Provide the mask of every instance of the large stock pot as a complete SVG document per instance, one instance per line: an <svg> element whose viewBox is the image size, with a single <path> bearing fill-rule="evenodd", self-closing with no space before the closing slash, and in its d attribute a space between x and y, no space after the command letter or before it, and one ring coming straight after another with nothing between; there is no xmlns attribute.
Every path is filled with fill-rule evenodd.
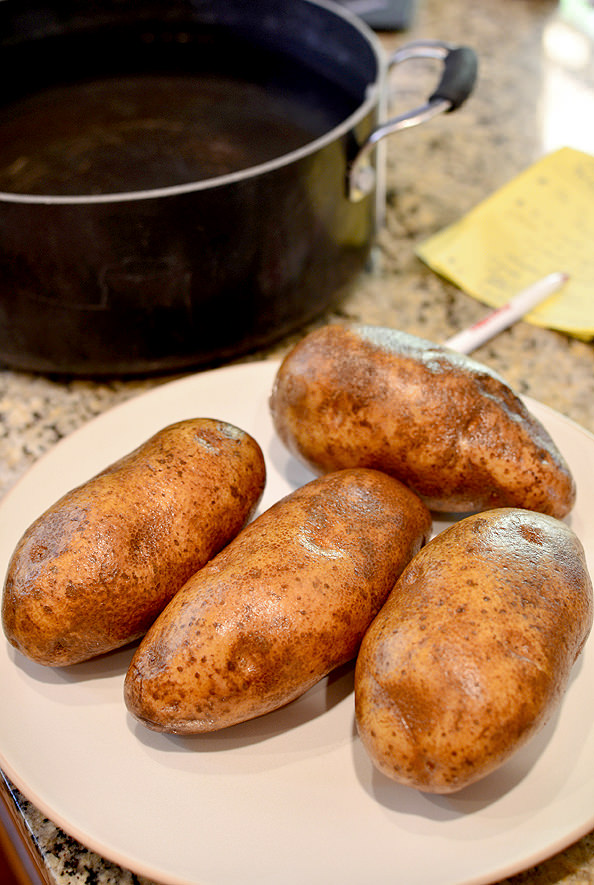
<svg viewBox="0 0 594 885"><path fill-rule="evenodd" d="M314 317L342 297L363 266L376 232L378 204L382 202L377 144L390 132L461 104L473 88L477 62L471 49L430 42L406 46L387 60L376 37L359 19L331 3L302 0L33 0L0 0L0 73L3 85L0 109L0 361L14 369L81 375L132 374L181 369L211 363L266 345ZM420 55L443 59L442 79L426 105L392 121L385 118L386 73L394 63Z"/></svg>

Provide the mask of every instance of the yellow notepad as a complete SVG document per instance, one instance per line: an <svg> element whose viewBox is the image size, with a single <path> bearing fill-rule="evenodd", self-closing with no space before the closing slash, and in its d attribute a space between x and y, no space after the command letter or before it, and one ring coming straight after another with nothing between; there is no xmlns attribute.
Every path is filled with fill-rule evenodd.
<svg viewBox="0 0 594 885"><path fill-rule="evenodd" d="M540 326L556 329L586 340L594 338L594 157L572 148L563 148L544 157L481 203L459 221L435 235L418 247L417 254L427 265L485 304L495 307L503 305L515 294L551 272L562 271L570 273L570 280L559 293L552 296L528 314L525 319Z"/></svg>

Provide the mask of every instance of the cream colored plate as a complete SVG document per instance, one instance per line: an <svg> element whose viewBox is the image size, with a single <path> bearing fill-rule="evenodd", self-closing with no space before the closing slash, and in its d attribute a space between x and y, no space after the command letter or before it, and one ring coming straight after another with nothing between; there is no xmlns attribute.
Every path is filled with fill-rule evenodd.
<svg viewBox="0 0 594 885"><path fill-rule="evenodd" d="M558 851L594 827L594 643L588 644L557 716L532 743L496 773L453 797L432 797L398 786L374 771L355 733L350 667L330 677L285 709L219 733L184 738L154 734L134 722L123 707L122 683L132 651L122 651L97 661L58 671L31 664L0 638L0 764L25 795L69 834L107 858L135 872L171 885L356 885L486 883L521 870ZM277 364L265 361L198 374L157 388L100 416L69 436L36 463L0 506L0 573L4 575L9 557L23 529L61 494L107 465L164 425L186 417L209 416L231 421L255 435L264 450L269 471L262 509L312 477L286 454L273 432L266 404ZM578 482L578 500L570 521L586 547L590 568L594 573L594 437L555 412L529 400L567 458Z"/></svg>

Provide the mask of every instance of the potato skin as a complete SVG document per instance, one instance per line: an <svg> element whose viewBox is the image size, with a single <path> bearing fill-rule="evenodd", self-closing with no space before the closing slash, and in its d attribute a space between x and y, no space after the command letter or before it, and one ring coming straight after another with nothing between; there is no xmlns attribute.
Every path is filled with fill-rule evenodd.
<svg viewBox="0 0 594 885"><path fill-rule="evenodd" d="M592 627L592 587L580 541L566 524L542 514L506 507L466 518L435 537L408 565L363 640L356 665L355 682L356 721L360 737L374 765L391 779L427 792L444 793L454 792L494 771L542 727L560 702L576 659Z"/></svg>
<svg viewBox="0 0 594 885"><path fill-rule="evenodd" d="M7 638L22 654L43 665L62 666L80 662L125 645L141 636L189 576L198 569L238 533L254 512L263 492L266 475L264 459L258 443L244 431L224 422L205 417L178 422L160 430L142 445L60 499L31 525L19 542L9 563L2 601L2 625Z"/></svg>
<svg viewBox="0 0 594 885"><path fill-rule="evenodd" d="M334 668L354 658L365 631L406 564L431 534L431 516L418 497L397 481L377 471L347 469L310 482L271 507L245 528L229 545L186 583L147 633L134 656L125 680L125 701L129 711L151 729L176 733L209 732L248 720L278 708L297 698Z"/></svg>
<svg viewBox="0 0 594 885"><path fill-rule="evenodd" d="M575 484L568 467L546 430L498 375L473 359L419 338L387 328L354 324L324 326L302 339L285 358L277 374L269 403L275 427L288 449L317 473L350 467L367 467L386 471L411 487L433 511L467 513L504 506L519 507L544 512L559 518L569 513L575 501Z"/></svg>

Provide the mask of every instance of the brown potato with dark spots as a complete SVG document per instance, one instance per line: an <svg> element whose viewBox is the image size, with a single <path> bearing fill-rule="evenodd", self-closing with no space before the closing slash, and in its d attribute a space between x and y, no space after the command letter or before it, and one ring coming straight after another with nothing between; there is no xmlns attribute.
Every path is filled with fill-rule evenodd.
<svg viewBox="0 0 594 885"><path fill-rule="evenodd" d="M333 669L355 657L364 633L405 566L430 536L431 516L417 496L397 481L375 470L346 470L312 481L281 500L246 527L229 545L186 583L144 637L131 663L125 682L125 699L128 710L150 729L175 733L197 733L217 730L271 712L300 696Z"/></svg>
<svg viewBox="0 0 594 885"><path fill-rule="evenodd" d="M245 432L225 422L205 418L177 422L159 431L141 446L59 500L31 525L19 542L9 564L2 600L2 625L7 638L22 654L43 665L61 666L80 662L117 648L141 637L184 582L237 534L252 515L263 493L266 475L264 459L259 444Z"/></svg>
<svg viewBox="0 0 594 885"><path fill-rule="evenodd" d="M566 524L549 516L519 509L504 508L467 517L435 537L408 565L364 638L356 664L355 681L356 720L361 740L375 767L395 781L429 793L454 792L494 771L541 729L558 706L569 681L571 670L587 639L592 625L592 586L580 541Z"/></svg>
<svg viewBox="0 0 594 885"><path fill-rule="evenodd" d="M544 427L499 376L481 363L430 342L392 329L354 324L349 326L329 325L310 333L288 353L277 374L269 403L275 427L286 448L317 473L352 467L366 467L386 471L412 488L433 511L467 513L504 506L519 507L543 512L561 518L571 510L575 501L575 485L568 466Z"/></svg>

